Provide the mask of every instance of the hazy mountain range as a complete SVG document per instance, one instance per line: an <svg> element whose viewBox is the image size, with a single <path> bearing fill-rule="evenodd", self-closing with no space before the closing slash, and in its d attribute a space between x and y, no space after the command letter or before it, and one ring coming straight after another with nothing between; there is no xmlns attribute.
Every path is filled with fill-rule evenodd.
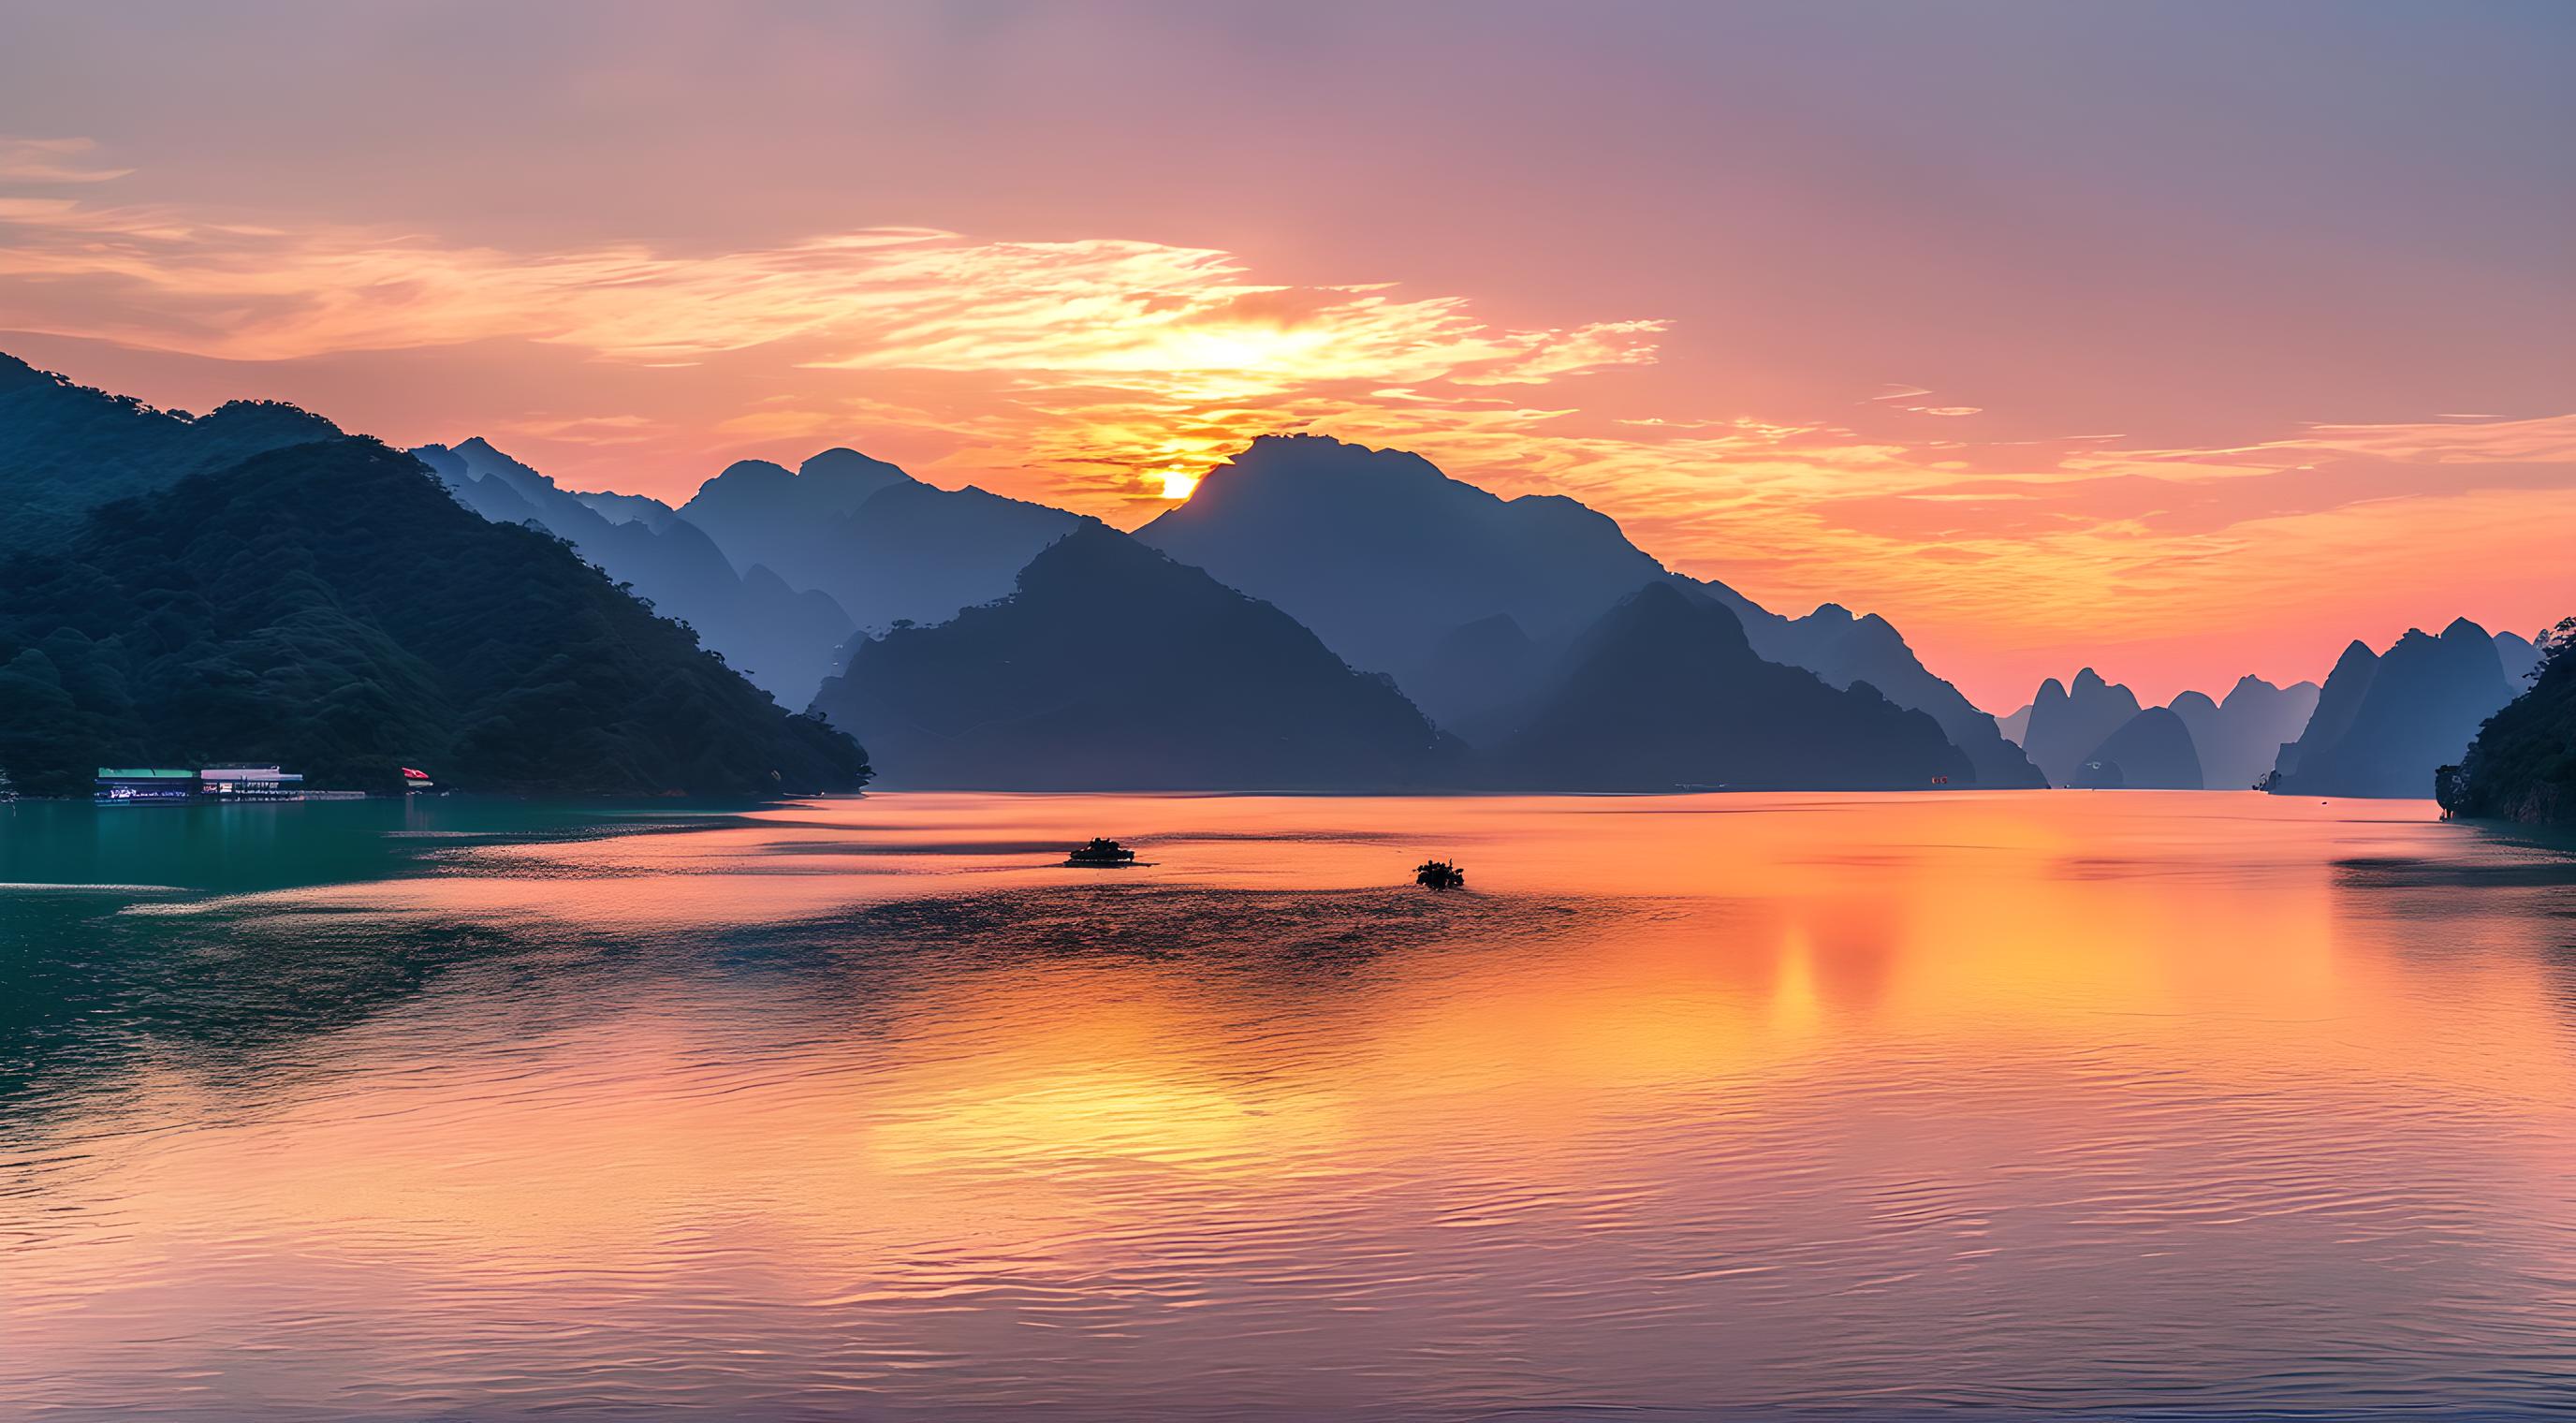
<svg viewBox="0 0 2576 1423"><path fill-rule="evenodd" d="M824 687L816 707L875 749L889 786L1018 789L1175 789L1360 790L1455 785L1460 749L1384 679L1354 672L1294 619L1104 525L1085 520L1026 564L1009 596L939 624L896 629L857 645L847 670Z"/></svg>
<svg viewBox="0 0 2576 1423"><path fill-rule="evenodd" d="M1863 682L1839 689L1811 671L1759 659L1735 615L1720 602L1655 579L1618 602L1577 639L1549 686L1525 711L1509 718L1485 779L1499 785L1562 789L1669 790L1677 785L1737 789L1911 789L1973 780L1973 767L1930 715L1896 706Z"/></svg>
<svg viewBox="0 0 2576 1423"><path fill-rule="evenodd" d="M2508 653L2525 669L2530 663L2529 644L2517 636L2503 646L2476 624L2460 618L2436 636L2411 629L2381 655L2357 641L2346 648L2324 686L2315 713L2300 736L2281 750L2273 789L2284 793L2325 796L2421 797L2429 793L2436 768L2459 762L2484 721L2512 701L2518 689L2504 671Z"/></svg>
<svg viewBox="0 0 2576 1423"><path fill-rule="evenodd" d="M431 445L412 450L464 505L496 523L535 523L571 543L581 556L608 571L661 613L688 623L735 668L790 707L803 707L835 666L833 652L856 627L844 609L824 591L795 589L757 561L738 571L713 538L659 502L634 496L573 493L559 489L552 480L475 437L454 447Z"/></svg>
<svg viewBox="0 0 2576 1423"><path fill-rule="evenodd" d="M0 606L0 723L72 712L70 739L0 725L0 763L68 777L79 760L273 755L333 768L442 757L489 785L727 791L856 784L868 771L858 746L743 683L859 734L891 785L967 787L1285 789L2037 786L2228 787L2257 781L2320 794L2423 794L2430 766L2454 760L2535 650L2462 623L2376 656L2356 644L2324 689L2241 679L2222 701L2194 692L2154 709L2088 668L1999 724L1921 663L1892 624L1830 603L1795 619L1663 566L1600 513L1564 496L1496 497L1410 454L1311 436L1264 436L1132 537L1046 505L933 486L852 449L727 466L678 507L638 495L570 490L477 437L397 455L291 406L237 402L202 418L160 411L0 361L0 510L11 539L57 549L53 564L18 558ZM158 553L180 531L153 516L179 498L208 532ZM200 625L171 618L165 584L224 613ZM397 515L446 552L435 569L398 543Z"/></svg>
<svg viewBox="0 0 2576 1423"><path fill-rule="evenodd" d="M2346 648L2323 687L2305 681L2284 689L2248 675L2219 702L2198 691L2181 693L2167 708L2141 708L2132 692L2084 668L2070 687L2046 680L2031 704L1997 722L2005 733L2017 737L2054 784L2081 787L2237 789L2255 784L2277 792L2325 796L2422 797L2438 766L2457 762L2484 720L2510 702L2539 655L2530 641L2512 633L2490 634L2463 618L2436 637L2411 629L2383 656L2357 640Z"/></svg>
<svg viewBox="0 0 2576 1423"><path fill-rule="evenodd" d="M400 766L427 766L439 780L499 790L752 795L856 789L868 776L865 755L846 736L786 711L546 535L474 517L415 459L289 407L231 407L199 420L86 390L12 363L0 370L0 527L61 531L0 563L0 767L32 793L84 794L97 767L276 759L328 786L393 787ZM117 500L71 514L87 492Z"/></svg>
<svg viewBox="0 0 2576 1423"><path fill-rule="evenodd" d="M837 447L806 460L794 474L762 460L735 463L702 487L677 513L707 530L740 566L767 565L794 586L829 594L863 631L882 631L900 622L936 622L1011 592L1017 575L1039 551L1074 528L1079 517L1063 510L998 496L974 487L948 491L916 480L895 466Z"/></svg>
<svg viewBox="0 0 2576 1423"><path fill-rule="evenodd" d="M1890 624L1829 604L1795 621L1772 613L1722 584L1682 579L1626 539L1613 520L1565 496L1527 495L1507 500L1447 475L1416 454L1366 448L1319 436L1271 436L1203 478L1191 498L1140 529L1136 537L1296 616L1353 665L1386 672L1435 718L1474 741L1554 676L1577 637L1648 581L1676 580L1730 611L1758 658L1807 669L1837 688L1865 681L1887 700L1930 714L1971 760L1969 778L1984 786L2039 785L2034 768L1956 688L1926 670Z"/></svg>
<svg viewBox="0 0 2576 1423"><path fill-rule="evenodd" d="M792 699L817 659L755 638L822 648L821 632L782 636L777 613L730 613L751 600L710 576L699 534L774 605L781 592L825 597L866 634L837 652L847 669L816 700L817 710L860 735L891 784L1002 785L1194 784L1215 786L1581 784L1590 773L1541 765L1540 745L1564 742L1564 709L1582 700L1577 660L1650 634L1674 639L1657 653L1679 670L1730 666L1731 699L1697 705L1709 734L1631 757L1615 778L1623 789L1695 784L2040 785L2039 774L1955 688L1925 670L1889 624L1829 605L1794 621L1766 611L1723 585L1680 578L1629 542L1611 520L1566 497L1498 498L1409 455L1310 436L1263 437L1134 538L1171 556L1161 579L1194 572L1303 628L1341 671L1292 657L1267 691L1275 699L1323 698L1341 674L1363 672L1443 732L1445 751L1416 766L1373 753L1288 774L1238 735L1184 756L1168 717L1133 748L1099 726L1087 734L1096 766L1057 749L1025 714L1036 689L965 673L977 660L951 646L999 647L1037 626L1059 640L1081 629L1092 657L1165 692L1217 675L1204 650L1171 638L1134 644L1118 636L1149 568L1105 557L1098 530L1083 536L1084 557L1031 563L1079 522L1073 514L974 490L943 490L847 448L824 451L795 470L760 460L732 464L677 508L633 496L569 493L476 440L418 451L480 513L542 523L699 632L763 684ZM1585 643L1614 610L1650 585L1680 590L1693 615L1626 628L1627 641ZM1856 707L1853 724L1904 728L1890 756L1788 727L1822 707ZM1928 713L1944 742L1966 742L1965 759L1919 745L1912 723L1871 719L1911 706ZM1043 623L1037 601L1076 597L1102 625ZM674 540L691 550L686 578L671 573ZM961 616L1010 595L1002 617ZM1803 671L1793 683L1764 679L1780 665ZM1046 575L1036 595L1022 581L1030 569Z"/></svg>

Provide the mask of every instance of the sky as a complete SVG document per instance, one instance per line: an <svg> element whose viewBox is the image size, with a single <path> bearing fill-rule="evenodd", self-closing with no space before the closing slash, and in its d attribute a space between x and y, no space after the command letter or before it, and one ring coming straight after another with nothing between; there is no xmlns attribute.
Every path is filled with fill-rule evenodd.
<svg viewBox="0 0 2576 1423"><path fill-rule="evenodd" d="M0 7L0 350L172 409L279 397L402 445L482 435L569 485L682 498L731 460L855 446L930 479L1062 504L1133 528L1259 432L1292 428L1415 450L1497 493L1571 493L1611 515L1651 554L1794 615L1826 599L1891 618L1928 663L1996 712L2089 664L2153 702L2239 677L2320 678L2343 646L2461 617L2530 633L2576 603L2576 7L2559 4L1368 4L243 4Z"/></svg>

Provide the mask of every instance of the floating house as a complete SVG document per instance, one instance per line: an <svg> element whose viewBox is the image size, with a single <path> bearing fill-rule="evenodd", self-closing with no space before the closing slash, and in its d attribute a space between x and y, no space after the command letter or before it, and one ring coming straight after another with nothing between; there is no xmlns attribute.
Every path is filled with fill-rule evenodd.
<svg viewBox="0 0 2576 1423"><path fill-rule="evenodd" d="M433 789L435 784L426 772L415 768L404 767L399 768L405 793L427 792Z"/></svg>
<svg viewBox="0 0 2576 1423"><path fill-rule="evenodd" d="M184 802L197 798L198 772L192 769L144 768L102 768L97 771L95 797L101 803L156 802Z"/></svg>
<svg viewBox="0 0 2576 1423"><path fill-rule="evenodd" d="M223 800L294 800L302 797L302 774L284 772L275 765L226 765L206 767L198 773L200 793L207 798Z"/></svg>

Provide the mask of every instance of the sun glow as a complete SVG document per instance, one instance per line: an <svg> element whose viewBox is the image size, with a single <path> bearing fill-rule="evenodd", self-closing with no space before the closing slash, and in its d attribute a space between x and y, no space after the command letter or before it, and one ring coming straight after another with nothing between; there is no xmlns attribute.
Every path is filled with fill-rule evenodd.
<svg viewBox="0 0 2576 1423"><path fill-rule="evenodd" d="M2480 588L2466 612L2527 627L2554 619L2565 594L2556 544L2576 505L2565 479L2576 419L2565 412L2287 426L2215 446L2015 427L2008 394L1876 379L1847 399L1730 414L1651 376L1671 322L1609 310L1524 328L1465 294L1390 286L1366 268L1303 284L1271 279L1244 253L1131 239L1020 240L915 227L812 231L698 252L623 241L506 248L424 230L346 222L250 223L216 207L153 199L150 170L129 169L85 140L0 138L0 331L81 342L77 378L193 406L245 394L306 400L349 425L405 443L462 437L423 410L459 408L561 481L683 499L707 473L740 456L794 460L836 442L888 456L935 484L969 483L1128 524L1180 501L1257 435L1302 431L1413 451L1498 494L1557 493L1585 500L1659 558L1793 612L1830 599L1887 613L1972 699L2017 703L2040 677L2114 652L2121 677L2152 697L2252 670L2283 680L2323 673L2322 656L2352 635L2383 643L2412 622L2463 610L2460 558L2421 557L2429 538L2479 550ZM441 391L468 346L504 383L552 393L514 415L481 392ZM355 354L429 373L420 380L303 385L298 374ZM264 376L170 376L190 362L259 363Z"/></svg>

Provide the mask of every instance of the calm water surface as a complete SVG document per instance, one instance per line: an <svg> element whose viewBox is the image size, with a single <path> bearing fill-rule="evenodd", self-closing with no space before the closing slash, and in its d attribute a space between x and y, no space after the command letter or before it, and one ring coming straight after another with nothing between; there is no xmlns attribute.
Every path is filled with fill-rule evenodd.
<svg viewBox="0 0 2576 1423"><path fill-rule="evenodd" d="M941 1417L1913 1417L2549 1416L2576 1401L2576 852L2432 819L2429 806L2228 795L2024 795L1393 800L891 795L746 812L389 802L209 810L0 807L0 1417ZM1052 868L1064 845L1099 832L1140 844L1150 865L1121 873ZM1428 853L1463 859L1472 892L1435 898L1404 883Z"/></svg>

